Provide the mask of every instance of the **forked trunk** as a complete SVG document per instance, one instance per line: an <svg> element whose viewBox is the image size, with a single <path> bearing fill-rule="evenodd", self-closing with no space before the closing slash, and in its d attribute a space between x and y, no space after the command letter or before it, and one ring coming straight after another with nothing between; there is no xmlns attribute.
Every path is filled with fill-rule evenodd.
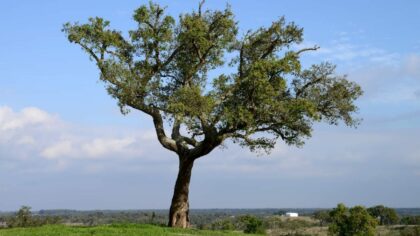
<svg viewBox="0 0 420 236"><path fill-rule="evenodd" d="M188 158L184 158L180 157L179 170L175 186L169 214L169 220L168 227L175 227L186 228L190 226L189 213L189 199L188 201L190 179L193 165L193 160L189 160Z"/></svg>

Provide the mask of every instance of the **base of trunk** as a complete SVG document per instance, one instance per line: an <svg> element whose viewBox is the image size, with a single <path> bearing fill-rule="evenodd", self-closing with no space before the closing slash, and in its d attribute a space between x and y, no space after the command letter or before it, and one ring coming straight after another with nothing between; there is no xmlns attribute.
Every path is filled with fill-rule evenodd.
<svg viewBox="0 0 420 236"><path fill-rule="evenodd" d="M190 226L189 215L189 204L187 203L181 205L184 205L182 206L172 206L170 210L170 217L168 225L170 227L187 228ZM175 208L177 209L172 209Z"/></svg>
<svg viewBox="0 0 420 236"><path fill-rule="evenodd" d="M187 228L190 226L189 213L189 201L188 197L189 193L189 187L191 175L193 164L193 160L184 157L180 157L180 164L177 179L175 184L174 193L171 204L169 215L169 221L168 226L171 227Z"/></svg>

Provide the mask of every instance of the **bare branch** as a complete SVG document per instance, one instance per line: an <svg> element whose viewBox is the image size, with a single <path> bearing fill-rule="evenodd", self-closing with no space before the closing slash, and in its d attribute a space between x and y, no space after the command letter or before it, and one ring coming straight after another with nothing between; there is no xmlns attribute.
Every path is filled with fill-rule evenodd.
<svg viewBox="0 0 420 236"><path fill-rule="evenodd" d="M202 6L204 5L205 1L206 0L202 0L201 2L200 0L198 12L200 17L201 17L202 13Z"/></svg>
<svg viewBox="0 0 420 236"><path fill-rule="evenodd" d="M296 55L299 55L304 52L309 51L315 51L319 49L320 47L317 45L313 46L315 47L309 48L305 48L298 50L300 51L295 52Z"/></svg>

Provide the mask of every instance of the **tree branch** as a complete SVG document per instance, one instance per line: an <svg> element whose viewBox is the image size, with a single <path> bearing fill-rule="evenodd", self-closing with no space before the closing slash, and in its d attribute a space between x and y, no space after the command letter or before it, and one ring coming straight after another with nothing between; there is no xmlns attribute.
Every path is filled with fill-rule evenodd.
<svg viewBox="0 0 420 236"><path fill-rule="evenodd" d="M191 138L183 136L181 137L183 141L184 141L188 144L194 147L195 147L199 144L198 143L194 138Z"/></svg>
<svg viewBox="0 0 420 236"><path fill-rule="evenodd" d="M170 64L175 57L178 53L181 47L181 45L179 46L175 49L174 50L171 54L166 60L163 64L162 64L159 66L161 67L156 69L161 69L166 67L169 63Z"/></svg>
<svg viewBox="0 0 420 236"><path fill-rule="evenodd" d="M205 1L206 0L201 0L199 4L198 13L201 18L202 12L202 6L204 5Z"/></svg>
<svg viewBox="0 0 420 236"><path fill-rule="evenodd" d="M193 40L192 44L193 44L195 50L200 61L204 60L203 59L203 57L200 51L200 50L197 45L195 41Z"/></svg>
<svg viewBox="0 0 420 236"><path fill-rule="evenodd" d="M176 152L178 151L178 148L175 141L172 139L167 137L164 129L162 116L161 116L159 111L154 109L153 109L150 114L152 116L154 125L155 126L155 130L159 141L163 147L169 150Z"/></svg>
<svg viewBox="0 0 420 236"><path fill-rule="evenodd" d="M300 96L303 92L305 92L306 89L312 85L313 85L319 82L324 78L320 77L316 77L318 78L314 78L310 81L304 85L299 89L297 91L295 96L296 98Z"/></svg>
<svg viewBox="0 0 420 236"><path fill-rule="evenodd" d="M172 133L171 135L172 139L176 140L181 136L180 134L180 130L181 122L179 118L177 117L175 117L174 120L173 128L172 129Z"/></svg>
<svg viewBox="0 0 420 236"><path fill-rule="evenodd" d="M243 76L243 69L244 57L243 52L244 54L244 50L245 38L244 40L241 44L240 52L239 57L239 78L242 78Z"/></svg>
<svg viewBox="0 0 420 236"><path fill-rule="evenodd" d="M320 47L317 45L313 46L315 47L309 48L305 48L298 50L300 51L295 52L296 55L299 55L304 52L309 51L315 51L319 49Z"/></svg>

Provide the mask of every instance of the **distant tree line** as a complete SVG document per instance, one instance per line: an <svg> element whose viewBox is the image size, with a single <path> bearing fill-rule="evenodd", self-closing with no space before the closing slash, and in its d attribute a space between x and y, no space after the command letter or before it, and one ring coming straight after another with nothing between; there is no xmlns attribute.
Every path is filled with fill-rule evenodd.
<svg viewBox="0 0 420 236"><path fill-rule="evenodd" d="M340 203L337 207L331 210L320 210L311 212L307 209L303 210L305 217L293 218L284 217L281 211L273 209L228 209L206 210L193 210L190 215L193 228L212 230L231 230L242 231L246 233L262 233L269 229L279 229L286 230L290 232L296 232L302 229L309 228L317 226L328 227L330 235L374 235L376 225L419 225L418 227L408 226L398 226L399 235L420 235L415 232L420 231L420 215L411 215L399 216L395 209L380 205L368 208L357 206L349 208ZM31 212L31 208L27 206L23 206L17 212L11 213L0 213L0 227L32 227L41 226L47 224L61 224L91 226L107 224L117 224L124 223L166 225L168 215L166 210L142 210L112 211L108 210L102 211L47 210L41 210L37 212Z"/></svg>

